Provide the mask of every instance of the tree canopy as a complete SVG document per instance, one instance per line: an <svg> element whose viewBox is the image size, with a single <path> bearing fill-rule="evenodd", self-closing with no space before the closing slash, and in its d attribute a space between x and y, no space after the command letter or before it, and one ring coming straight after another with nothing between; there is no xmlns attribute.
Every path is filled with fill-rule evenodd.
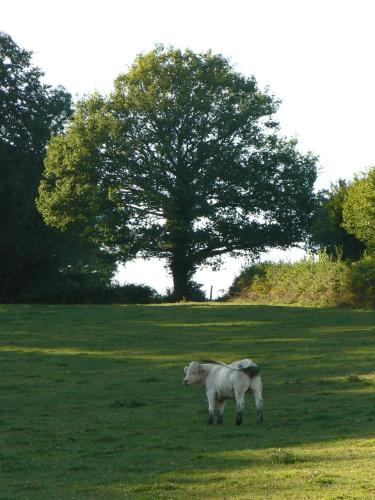
<svg viewBox="0 0 375 500"><path fill-rule="evenodd" d="M189 283L194 272L200 265L208 263L216 265L223 254L246 253L255 256L271 246L286 247L304 239L314 204L313 185L316 178L316 158L311 154L298 153L296 141L280 137L274 115L280 103L266 91L260 90L254 77L246 77L237 72L223 56L209 52L200 54L159 46L149 53L138 56L130 69L115 80L113 92L108 96L92 95L80 101L66 131L54 136L48 147L44 176L39 193L38 207L48 224L64 229L73 224L83 224L85 237L111 250L121 261L140 256L166 258L173 277L176 300L188 295Z"/></svg>
<svg viewBox="0 0 375 500"><path fill-rule="evenodd" d="M67 233L63 234L57 230L46 226L40 214L36 209L35 202L43 169L43 161L47 143L52 133L61 132L68 117L72 112L71 95L61 87L54 88L42 82L43 72L31 63L32 54L18 46L9 35L0 32L0 234L0 301L22 301L45 300L48 296L51 301L65 276L94 274L96 280L104 279L109 280L114 270L114 258L107 256L102 256L102 252L92 245L82 240L77 229L72 226Z"/></svg>
<svg viewBox="0 0 375 500"><path fill-rule="evenodd" d="M366 173L356 177L349 187L343 208L343 225L346 230L364 243L371 251L375 251L375 166Z"/></svg>
<svg viewBox="0 0 375 500"><path fill-rule="evenodd" d="M366 247L360 240L353 235L348 233L343 226L343 207L347 194L349 185L344 179L340 179L334 184L332 184L330 189L321 191L317 197L317 207L314 214L312 224L310 242L311 246L316 249L316 247L326 251L330 257L334 259L339 258L354 260L360 259Z"/></svg>
<svg viewBox="0 0 375 500"><path fill-rule="evenodd" d="M38 154L44 154L46 144L52 133L60 131L71 112L71 95L62 87L53 88L42 83L43 72L38 68L32 65L31 61L32 53L19 47L7 33L0 32L0 100L1 104L0 125L0 136L2 147L7 146L17 148L17 151Z"/></svg>

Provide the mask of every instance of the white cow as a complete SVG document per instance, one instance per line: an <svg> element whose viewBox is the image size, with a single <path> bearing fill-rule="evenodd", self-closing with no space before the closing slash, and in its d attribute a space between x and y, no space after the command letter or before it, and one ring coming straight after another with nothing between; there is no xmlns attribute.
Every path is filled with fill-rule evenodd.
<svg viewBox="0 0 375 500"><path fill-rule="evenodd" d="M225 406L227 399L234 399L236 402L236 425L242 424L242 417L245 404L245 395L250 389L253 393L257 412L257 423L263 422L262 409L263 405L262 392L262 383L259 366L249 359L243 359L232 363L229 365L213 360L203 360L199 362L192 361L189 365L184 368L185 376L183 383L187 385L196 384L205 385L209 408L209 413L208 424L213 424L215 408L218 410L218 414L217 423L222 423Z"/></svg>

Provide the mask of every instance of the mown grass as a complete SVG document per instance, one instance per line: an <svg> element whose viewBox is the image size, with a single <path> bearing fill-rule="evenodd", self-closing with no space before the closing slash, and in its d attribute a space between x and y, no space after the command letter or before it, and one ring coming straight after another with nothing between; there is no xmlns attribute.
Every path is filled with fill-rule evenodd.
<svg viewBox="0 0 375 500"><path fill-rule="evenodd" d="M1 499L160 498L289 498L366 499L375 497L375 367L374 358L375 311L363 310L257 306L234 304L184 304L180 305L123 306L0 306L0 425ZM243 427L234 426L234 405L228 403L224 425L207 426L204 394L200 387L182 387L183 368L188 361L208 356L228 361L250 356L262 366L265 400L264 425L256 426L254 403L248 398Z"/></svg>

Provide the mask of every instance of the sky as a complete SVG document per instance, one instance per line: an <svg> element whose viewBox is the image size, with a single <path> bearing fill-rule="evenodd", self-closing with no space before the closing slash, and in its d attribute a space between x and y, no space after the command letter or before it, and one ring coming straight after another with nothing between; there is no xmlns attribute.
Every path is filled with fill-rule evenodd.
<svg viewBox="0 0 375 500"><path fill-rule="evenodd" d="M92 92L109 93L116 76L127 71L137 54L151 50L157 42L200 52L211 49L228 57L237 70L246 75L255 75L261 89L267 88L283 102L277 115L283 135L297 137L301 152L311 151L319 157L320 171L316 189L327 188L339 178L349 179L375 163L374 121L375 117L375 39L374 34L375 2L371 0L188 0L66 0L62 2L43 0L0 0L0 30L9 34L18 45L34 52L33 63L45 71L45 82L54 85L63 85L76 99ZM173 284L162 262L153 260L128 263L117 275L118 281L145 283L162 292ZM204 269L195 276L207 292L212 284L214 297L227 289L246 260L227 258L220 272ZM274 250L263 258L295 260L303 254L297 250L283 252Z"/></svg>

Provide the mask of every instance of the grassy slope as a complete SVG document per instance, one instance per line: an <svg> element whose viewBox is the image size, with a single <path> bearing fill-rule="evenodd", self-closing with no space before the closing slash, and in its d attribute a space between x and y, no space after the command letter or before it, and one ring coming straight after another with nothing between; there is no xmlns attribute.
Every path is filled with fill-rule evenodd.
<svg viewBox="0 0 375 500"><path fill-rule="evenodd" d="M375 313L370 311L256 306L232 304L159 306L0 306L0 425L1 498L194 498L362 498L375 498L375 372L374 353ZM263 367L265 423L256 427L254 404L249 397L243 427L235 427L233 403L227 404L225 424L208 427L202 388L182 386L183 368L188 361L204 356L229 361L250 356Z"/></svg>

